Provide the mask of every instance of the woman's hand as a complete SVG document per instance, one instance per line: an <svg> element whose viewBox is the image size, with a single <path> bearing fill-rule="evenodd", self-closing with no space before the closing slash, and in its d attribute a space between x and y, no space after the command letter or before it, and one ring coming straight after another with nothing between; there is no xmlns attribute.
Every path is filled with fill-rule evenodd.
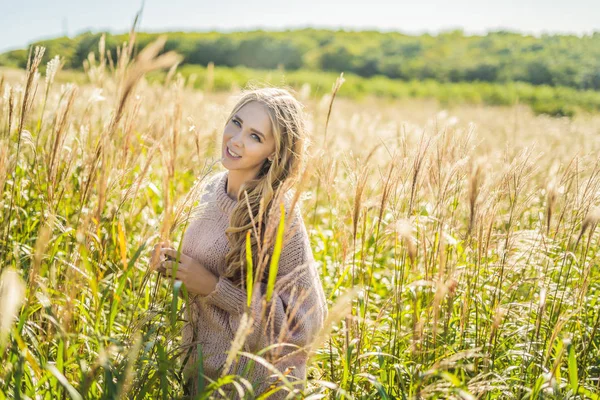
<svg viewBox="0 0 600 400"><path fill-rule="evenodd" d="M158 272L168 277L172 276L175 272L175 279L182 281L186 286L187 290L193 294L208 295L215 289L218 279L215 275L194 259L182 253L179 255L179 259L177 262L177 250L164 243L160 243L155 246L155 253L158 247L160 249L159 259L155 269Z"/></svg>

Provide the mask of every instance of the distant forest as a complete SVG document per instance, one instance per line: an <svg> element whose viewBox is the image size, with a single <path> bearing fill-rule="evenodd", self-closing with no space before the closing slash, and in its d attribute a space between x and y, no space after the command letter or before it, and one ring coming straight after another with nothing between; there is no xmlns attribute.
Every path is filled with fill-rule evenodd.
<svg viewBox="0 0 600 400"><path fill-rule="evenodd" d="M258 69L315 70L353 73L363 77L383 76L403 80L435 80L441 82L526 82L533 85L564 86L582 90L600 90L600 32L580 37L564 35L544 35L537 37L502 31L489 33L484 36L467 36L460 30L431 35L413 36L394 32L300 29L276 32L260 31L224 33L216 32L169 32L165 50L174 50L184 56L183 64L207 65L210 61L219 66L241 66ZM33 43L47 47L45 60L57 54L64 58L66 68L80 69L91 51L97 52L101 33L83 33L74 38L64 37ZM26 67L28 50L24 49L0 54L0 65ZM106 34L106 47L115 61L118 47L126 40L128 34L118 35ZM159 34L137 33L138 49L154 40Z"/></svg>

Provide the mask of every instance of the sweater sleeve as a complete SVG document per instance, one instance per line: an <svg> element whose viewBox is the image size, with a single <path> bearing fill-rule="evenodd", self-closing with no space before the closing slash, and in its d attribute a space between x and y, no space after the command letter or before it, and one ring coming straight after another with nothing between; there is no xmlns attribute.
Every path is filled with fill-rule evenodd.
<svg viewBox="0 0 600 400"><path fill-rule="evenodd" d="M299 212L295 209L294 220L287 230L292 232L291 237L284 244L280 257L275 288L271 301L264 312L262 299L266 294L266 285L260 282L254 289L260 291L260 301L258 297L258 293L254 292L251 309L253 321L253 331L247 336L245 345L246 349L254 353L274 343L287 343L301 347L308 345L322 327L327 314L326 302L321 282L315 264L306 230ZM239 288L225 277L220 277L214 291L205 297L205 301L228 312L232 329L235 335L247 301L247 293L245 289ZM282 346L269 352L267 359L274 357L271 362L297 350L291 346Z"/></svg>

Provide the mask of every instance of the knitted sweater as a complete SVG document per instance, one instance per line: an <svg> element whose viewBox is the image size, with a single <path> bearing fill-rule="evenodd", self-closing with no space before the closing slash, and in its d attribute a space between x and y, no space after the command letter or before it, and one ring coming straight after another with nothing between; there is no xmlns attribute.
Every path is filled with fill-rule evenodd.
<svg viewBox="0 0 600 400"><path fill-rule="evenodd" d="M208 296L190 295L185 311L186 319L182 334L183 348L182 360L189 355L185 368L185 376L189 378L186 388L194 396L197 390L199 365L197 348L199 344L202 352L202 369L206 385L220 376L228 354L241 322L244 308L247 303L246 289L238 288L222 274L226 271L225 257L230 247L224 230L228 227L231 213L237 202L229 197L226 191L228 171L217 174L210 180L197 210L183 236L182 253L192 257L218 277L218 282L214 290ZM298 205L289 216L290 196L285 196L286 219L293 218L285 235L284 245L280 255L275 291L265 313L261 313L262 307L258 296L266 294L266 284L260 283L260 292L254 292L252 306L253 325L248 327L249 333L241 350L254 354L273 343L288 343L301 347L308 345L322 327L327 313L326 301L314 261L305 226ZM283 358L270 361L281 373L292 367L287 377L291 382L306 379L306 352L291 346L285 346L274 349ZM255 387L255 395L260 394L274 380L267 378L273 373L256 361L248 374L243 372L250 359L242 356L239 363L233 362L228 372L245 376ZM284 398L287 390L279 390L271 399ZM236 397L235 393L229 393L230 398Z"/></svg>

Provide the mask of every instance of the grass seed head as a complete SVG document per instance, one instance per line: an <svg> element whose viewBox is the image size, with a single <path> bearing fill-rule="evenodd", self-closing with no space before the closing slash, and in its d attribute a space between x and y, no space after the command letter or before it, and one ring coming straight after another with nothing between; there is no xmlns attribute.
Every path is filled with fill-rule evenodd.
<svg viewBox="0 0 600 400"><path fill-rule="evenodd" d="M57 54L54 58L47 63L46 74L46 85L49 86L53 83L56 75L60 67L60 58Z"/></svg>
<svg viewBox="0 0 600 400"><path fill-rule="evenodd" d="M19 273L13 269L5 269L0 277L0 348L4 348L5 342L13 321L17 315L25 294L25 285Z"/></svg>

